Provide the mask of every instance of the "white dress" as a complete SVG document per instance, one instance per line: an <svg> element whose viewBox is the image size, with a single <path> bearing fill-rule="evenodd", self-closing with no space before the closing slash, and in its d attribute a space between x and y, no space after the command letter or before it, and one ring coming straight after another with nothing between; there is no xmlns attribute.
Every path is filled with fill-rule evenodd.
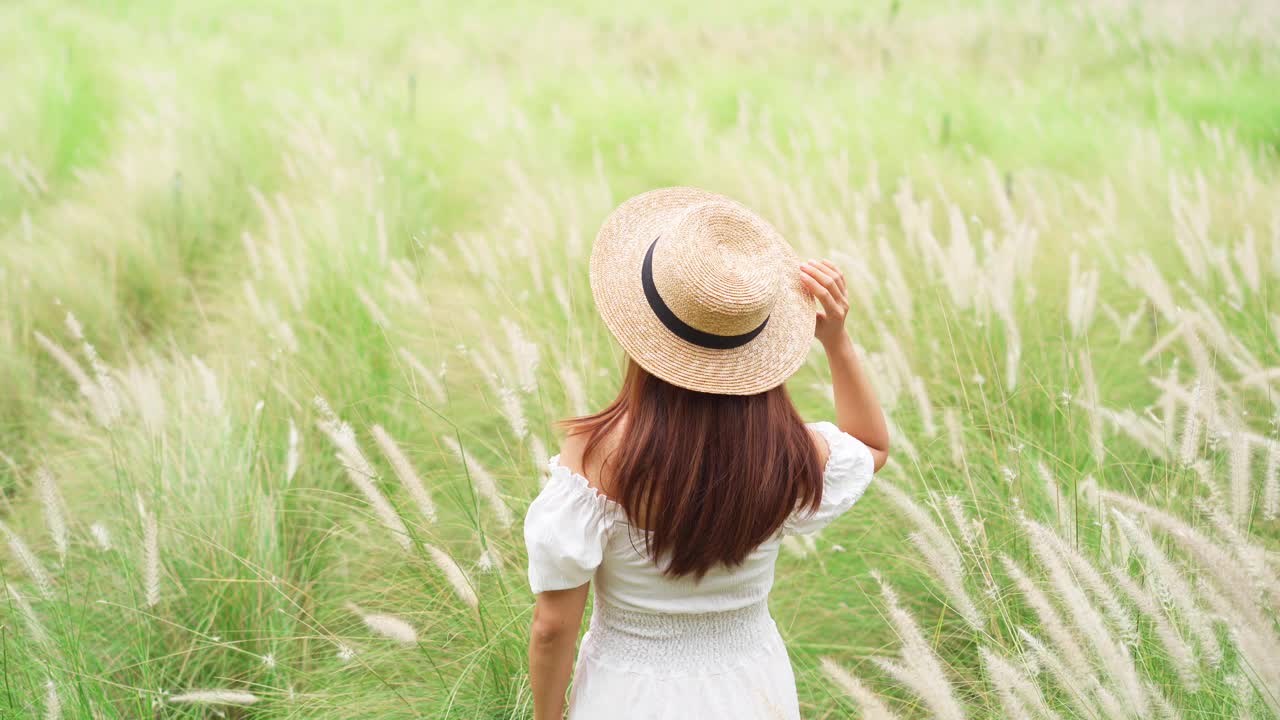
<svg viewBox="0 0 1280 720"><path fill-rule="evenodd" d="M573 588L594 580L595 596L590 624L579 649L569 702L570 720L667 720L675 718L754 720L796 719L800 718L793 673L788 654L766 605L782 536L816 532L848 509L860 498L873 477L874 463L868 448L827 421L811 424L830 444L821 503L817 512L797 511L776 535L756 548L740 567L711 569L701 580L667 578L643 552L643 529L631 528L620 505L598 493L585 478L550 460L550 479L528 510L524 530L529 557L529 579L533 592Z"/></svg>

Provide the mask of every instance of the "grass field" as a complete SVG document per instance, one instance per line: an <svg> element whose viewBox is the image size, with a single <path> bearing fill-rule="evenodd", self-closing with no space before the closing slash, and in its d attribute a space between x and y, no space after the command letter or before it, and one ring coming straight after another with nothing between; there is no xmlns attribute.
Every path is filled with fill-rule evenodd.
<svg viewBox="0 0 1280 720"><path fill-rule="evenodd" d="M941 2L661 4L569 3L557 10L501 4L140 2L12 2L0 7L0 612L0 718L531 718L525 651L530 610L519 521L558 442L553 421L611 400L623 360L594 313L585 271L591 239L607 211L632 194L660 185L697 185L735 196L775 223L802 253L842 263L855 291L850 323L893 425L895 456L857 508L814 541L787 544L771 605L795 664L804 718L1280 718L1280 311L1273 307L1280 262L1280 14L1272 2ZM830 383L817 348L788 386L808 419L830 418Z"/></svg>

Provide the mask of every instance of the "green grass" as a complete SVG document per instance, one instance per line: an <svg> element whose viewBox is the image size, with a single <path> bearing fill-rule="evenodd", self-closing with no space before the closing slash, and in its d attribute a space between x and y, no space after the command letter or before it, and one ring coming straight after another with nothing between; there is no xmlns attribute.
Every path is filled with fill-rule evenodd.
<svg viewBox="0 0 1280 720"><path fill-rule="evenodd" d="M46 717L50 679L65 717L208 717L209 708L166 701L189 688L234 688L263 698L230 717L531 717L524 648L530 607L519 518L538 489L539 454L556 452L554 421L573 412L577 384L593 408L616 392L622 357L595 316L585 273L591 239L608 210L635 192L682 183L726 192L760 211L805 254L827 256L847 267L856 292L851 325L897 429L895 457L882 477L924 505L952 540L983 625L974 629L909 537L921 528L877 489L811 546L788 545L770 605L792 653L805 718L849 717L857 707L820 669L824 657L855 673L905 718L941 714L873 662L903 645L872 571L900 593L970 717L1009 716L980 649L1021 662L1032 655L1017 628L1043 638L1044 627L997 557L1006 553L1068 612L1020 517L1050 524L1094 565L1155 587L1151 560L1123 554L1119 527L1090 487L1123 492L1187 520L1258 571L1259 597L1268 598L1280 527L1268 507L1268 444L1249 456L1247 507L1233 510L1232 431L1275 442L1276 229L1280 73L1271 11L1260 2L1231 17L1183 3L1112 9L1064 3L781 3L531 6L370 3L196 3L7 4L0 15L0 366L0 517L53 579L47 598L12 548L0 552L2 583L31 605L36 630L13 594L0 594L0 717ZM1140 619L1126 657L1186 718L1266 717L1280 706L1254 653L1226 635L1244 631L1240 613L1215 621L1225 654L1216 666L1196 644L1198 688L1182 682L1155 625L1164 617L1186 638L1194 620L1175 608L1145 614L1124 601ZM316 425L318 395L350 423L414 540L407 552L392 540ZM440 507L436 523L421 517L371 438L375 423L398 440ZM537 346L537 387L519 395L532 434L518 438L503 415L499 393L533 357L514 349L504 319ZM1204 473L1178 461L1188 391L1198 379L1217 388L1208 433L1194 448ZM492 475L518 522L503 528L443 438L454 437ZM789 385L806 418L830 417L828 376L816 352ZM78 383L35 338L39 332L68 350L92 380L88 395L118 398L121 414L105 428ZM40 467L52 471L70 519L70 548L62 560L35 481ZM406 648L371 634L348 604L410 621L420 641ZM1096 308L1073 330L1071 259L1099 276ZM475 610L459 600L426 545L454 556L482 599ZM1061 717L1088 716L1081 701L1045 670L1033 680ZM159 603L149 606L142 503L159 528ZM1194 584L1215 576L1168 533L1154 534ZM71 312L100 357L108 390L64 320ZM982 522L982 542L969 545L946 497ZM1146 256L1169 288L1170 308L1136 263ZM1142 357L1190 317L1196 334ZM300 433L298 472L286 475L291 424ZM1048 467L1072 512L1050 497L1037 465ZM400 350L418 359L445 389L441 399ZM1276 635L1274 607L1266 606L1261 638ZM1085 360L1096 378L1099 404L1090 402ZM499 560L487 573L478 561L486 547Z"/></svg>

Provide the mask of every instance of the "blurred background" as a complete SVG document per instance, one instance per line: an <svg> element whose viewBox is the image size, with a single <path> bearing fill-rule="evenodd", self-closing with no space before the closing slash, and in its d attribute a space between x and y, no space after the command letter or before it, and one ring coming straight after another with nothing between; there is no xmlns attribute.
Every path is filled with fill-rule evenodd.
<svg viewBox="0 0 1280 720"><path fill-rule="evenodd" d="M523 653L530 610L519 521L558 442L554 420L601 407L615 393L623 360L593 312L585 263L598 224L623 199L656 186L695 185L734 196L772 221L801 252L842 263L854 287L850 331L867 358L894 428L895 459L859 509L816 541L787 545L772 609L793 653L805 717L1273 717L1280 711L1277 555L1277 351L1272 279L1280 270L1280 6L1272 2L1001 2L475 3L8 2L0 10L0 375L1 715L8 717L531 717ZM830 378L816 349L789 388L808 419L830 416Z"/></svg>

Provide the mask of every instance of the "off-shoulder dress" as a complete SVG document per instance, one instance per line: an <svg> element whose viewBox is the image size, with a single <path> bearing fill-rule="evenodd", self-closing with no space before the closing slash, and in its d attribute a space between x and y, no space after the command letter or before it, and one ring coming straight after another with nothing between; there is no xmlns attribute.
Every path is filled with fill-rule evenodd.
<svg viewBox="0 0 1280 720"><path fill-rule="evenodd" d="M772 538L758 546L740 567L714 569L700 580L668 578L644 552L643 530L630 526L623 508L594 489L586 478L550 459L550 478L528 510L523 528L529 556L528 578L533 592L574 588L593 580L595 592L591 621L579 649L569 703L570 720L668 720L674 718L768 720L800 718L794 676L786 648L769 611L767 598L773 582L775 563L783 536L815 533L846 511L861 497L872 479L875 464L867 446L828 422L810 424L829 444L821 503L817 511L798 510Z"/></svg>

